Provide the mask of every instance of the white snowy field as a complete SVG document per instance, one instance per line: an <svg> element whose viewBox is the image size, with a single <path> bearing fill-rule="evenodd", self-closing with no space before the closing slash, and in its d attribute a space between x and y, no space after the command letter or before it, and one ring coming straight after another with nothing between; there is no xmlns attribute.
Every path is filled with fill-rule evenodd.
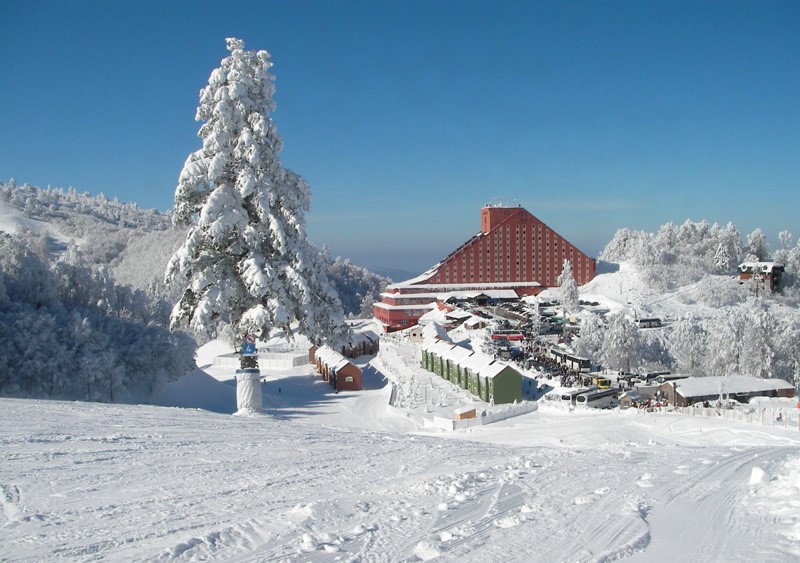
<svg viewBox="0 0 800 563"><path fill-rule="evenodd" d="M221 412L180 408L11 399L0 399L0 561L72 560L379 561L449 560L549 561L792 561L800 556L800 432L675 414L569 411L545 404L536 412L493 425L448 433L424 433L387 405L389 390L376 371L366 378L366 391L335 394L308 369L267 376L263 416L233 417L233 388L219 369L206 366L163 394L161 403L194 402Z"/></svg>

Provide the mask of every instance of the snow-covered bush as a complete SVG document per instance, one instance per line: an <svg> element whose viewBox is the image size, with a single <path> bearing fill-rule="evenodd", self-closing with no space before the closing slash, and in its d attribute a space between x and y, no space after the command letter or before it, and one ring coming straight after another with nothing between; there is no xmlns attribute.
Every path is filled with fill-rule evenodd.
<svg viewBox="0 0 800 563"><path fill-rule="evenodd" d="M747 299L748 291L743 291L738 279L730 276L721 276L705 275L696 285L692 287L690 292L680 294L677 296L685 302L696 302L706 306L718 308L733 306L742 303Z"/></svg>

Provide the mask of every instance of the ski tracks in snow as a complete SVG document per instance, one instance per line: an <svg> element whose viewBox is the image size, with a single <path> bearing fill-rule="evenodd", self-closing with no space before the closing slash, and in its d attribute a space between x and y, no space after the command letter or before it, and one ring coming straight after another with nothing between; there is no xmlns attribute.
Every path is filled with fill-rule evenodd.
<svg viewBox="0 0 800 563"><path fill-rule="evenodd" d="M639 430L621 429L629 438L593 447L538 445L534 431L528 444L512 446L466 439L481 433L436 436L389 433L329 425L261 417L248 419L180 409L4 400L6 419L0 419L0 441L4 455L0 470L0 557L20 561L61 560L262 561L395 561L449 559L542 562L562 561L661 560L679 552L686 561L785 560L791 549L792 516L771 511L763 505L781 494L770 482L751 484L751 471L757 466L768 474L784 472L783 462L798 451L796 446L745 447L657 444ZM542 424L534 429L541 435L554 430ZM70 420L70 435L63 432L64 420ZM800 479L786 476L793 488Z"/></svg>
<svg viewBox="0 0 800 563"><path fill-rule="evenodd" d="M647 518L653 529L651 541L655 552L668 552L671 545L685 560L708 561L778 561L786 550L774 549L780 538L780 529L769 515L750 510L745 499L751 491L749 480L753 468L763 466L774 467L792 453L797 454L796 448L733 448L709 451L690 447L689 452L694 454L676 466L673 477L665 476L653 481L648 495L652 510ZM632 561L650 561L646 550L631 557ZM736 532L744 529L748 530L746 537Z"/></svg>

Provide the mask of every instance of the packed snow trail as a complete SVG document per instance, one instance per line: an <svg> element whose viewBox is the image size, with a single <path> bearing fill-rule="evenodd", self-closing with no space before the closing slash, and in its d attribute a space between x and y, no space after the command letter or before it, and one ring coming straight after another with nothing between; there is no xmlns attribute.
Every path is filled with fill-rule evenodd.
<svg viewBox="0 0 800 563"><path fill-rule="evenodd" d="M650 560L675 560L677 552L703 561L786 560L796 555L791 518L776 518L758 502L761 486L749 481L754 466L778 475L785 460L800 457L796 440L789 433L776 435L777 446L737 425L739 446L721 445L713 435L731 426L712 425L711 432L692 434L678 416L643 422L614 414L562 416L549 412L528 414L522 421L480 431L432 436L341 427L346 417L313 411L321 405L289 413L244 418L175 408L0 399L0 417L0 560L126 560L327 561L344 560L393 561L442 559L522 561L602 561L630 556ZM595 446L560 442L582 430L586 436L603 427ZM342 408L350 398L338 395Z"/></svg>

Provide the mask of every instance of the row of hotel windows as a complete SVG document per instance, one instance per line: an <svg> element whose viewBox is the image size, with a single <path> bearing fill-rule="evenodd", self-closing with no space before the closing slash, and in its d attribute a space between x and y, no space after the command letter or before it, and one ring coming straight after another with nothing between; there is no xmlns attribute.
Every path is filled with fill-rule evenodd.
<svg viewBox="0 0 800 563"><path fill-rule="evenodd" d="M397 305L425 304L430 303L430 299L419 298L419 299L400 297L398 295L395 299Z"/></svg>
<svg viewBox="0 0 800 563"><path fill-rule="evenodd" d="M507 255L502 258L495 258L493 270L488 263L485 271L487 277L494 273L495 278L503 274L510 279L512 270L510 257ZM472 256L462 255L461 262L461 281L473 280L475 276L475 270ZM579 279L588 277L590 260L578 253L577 274ZM531 270L532 275L541 277L543 273L548 279L551 275L550 260L546 259L544 272L540 262L533 257L535 268ZM520 270L520 260L515 260L515 272L518 281L528 270L527 256L523 254L522 266ZM459 276L455 273L455 264L452 262L444 267L444 282L449 284L451 276L455 282ZM478 263L478 278L484 272L482 258ZM570 259L575 257L574 247L569 248ZM562 257L566 260L566 252L562 249ZM502 261L505 257L505 268L503 268ZM551 273L555 274L555 267ZM573 267L577 264L573 263Z"/></svg>

